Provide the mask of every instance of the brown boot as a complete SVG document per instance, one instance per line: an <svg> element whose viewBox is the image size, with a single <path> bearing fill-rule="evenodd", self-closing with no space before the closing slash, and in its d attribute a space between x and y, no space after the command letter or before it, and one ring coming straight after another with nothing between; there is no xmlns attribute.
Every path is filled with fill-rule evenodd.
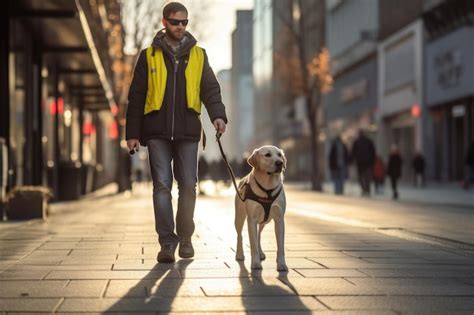
<svg viewBox="0 0 474 315"><path fill-rule="evenodd" d="M179 250L179 256L182 258L192 258L194 255L194 249L192 245L191 238L180 239Z"/></svg>
<svg viewBox="0 0 474 315"><path fill-rule="evenodd" d="M174 244L165 244L161 246L161 249L159 253L158 252L157 261L160 263L174 263L175 261L175 255L176 245Z"/></svg>

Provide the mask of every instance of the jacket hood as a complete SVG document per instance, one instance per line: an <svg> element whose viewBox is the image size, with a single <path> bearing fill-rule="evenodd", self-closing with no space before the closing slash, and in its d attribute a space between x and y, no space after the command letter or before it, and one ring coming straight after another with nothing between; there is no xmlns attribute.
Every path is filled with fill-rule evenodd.
<svg viewBox="0 0 474 315"><path fill-rule="evenodd" d="M164 29L160 29L162 30L158 31L154 38L152 42L152 47L157 47L161 48L166 51L171 53L168 46L165 41L164 39L166 35L166 30ZM197 44L197 41L192 34L186 31L184 37L186 38L184 44L179 53L179 55L183 54L188 53L191 48Z"/></svg>

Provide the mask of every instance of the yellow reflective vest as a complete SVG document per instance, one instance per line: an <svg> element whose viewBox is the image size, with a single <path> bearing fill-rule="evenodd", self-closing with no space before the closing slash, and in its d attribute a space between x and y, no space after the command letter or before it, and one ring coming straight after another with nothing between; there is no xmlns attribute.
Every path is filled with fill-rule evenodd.
<svg viewBox="0 0 474 315"><path fill-rule="evenodd" d="M148 85L147 94L144 111L144 114L161 109L165 93L167 78L167 70L162 50L156 47L153 53L153 47L149 47L146 51L147 62L148 66ZM185 71L187 104L188 108L193 110L199 114L201 113L200 87L204 63L204 54L203 49L197 46L193 46L190 51L189 59Z"/></svg>

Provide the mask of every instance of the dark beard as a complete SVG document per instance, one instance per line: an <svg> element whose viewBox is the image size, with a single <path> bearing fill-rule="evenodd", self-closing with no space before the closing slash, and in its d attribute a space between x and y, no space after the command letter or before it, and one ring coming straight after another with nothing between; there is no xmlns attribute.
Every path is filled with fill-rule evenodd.
<svg viewBox="0 0 474 315"><path fill-rule="evenodd" d="M177 42L180 42L182 38L176 38L176 37L168 28L164 29L166 30L166 35L173 40Z"/></svg>

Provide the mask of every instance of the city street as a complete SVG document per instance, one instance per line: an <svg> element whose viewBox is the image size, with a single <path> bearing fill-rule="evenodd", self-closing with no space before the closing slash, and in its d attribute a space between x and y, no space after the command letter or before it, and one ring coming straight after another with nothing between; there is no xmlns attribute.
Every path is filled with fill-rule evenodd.
<svg viewBox="0 0 474 315"><path fill-rule="evenodd" d="M218 194L199 196L195 213L196 229L193 239L196 255L193 260L179 260L174 264L156 264L158 248L154 228L150 187L135 187L132 194L110 195L111 186L79 201L53 204L48 221L4 222L0 223L0 311L5 313L76 312L168 313L173 312L222 312L240 314L277 312L281 314L436 314L474 314L474 219L472 207L438 205L405 201L396 202L355 197L339 197L306 191L296 185L287 185L286 256L289 272L278 274L275 261L276 246L273 225L268 225L262 234L262 246L267 256L262 271L250 271L248 236L244 236L246 261L240 264L234 260L236 236L233 224L233 194L231 189L224 189Z"/></svg>

